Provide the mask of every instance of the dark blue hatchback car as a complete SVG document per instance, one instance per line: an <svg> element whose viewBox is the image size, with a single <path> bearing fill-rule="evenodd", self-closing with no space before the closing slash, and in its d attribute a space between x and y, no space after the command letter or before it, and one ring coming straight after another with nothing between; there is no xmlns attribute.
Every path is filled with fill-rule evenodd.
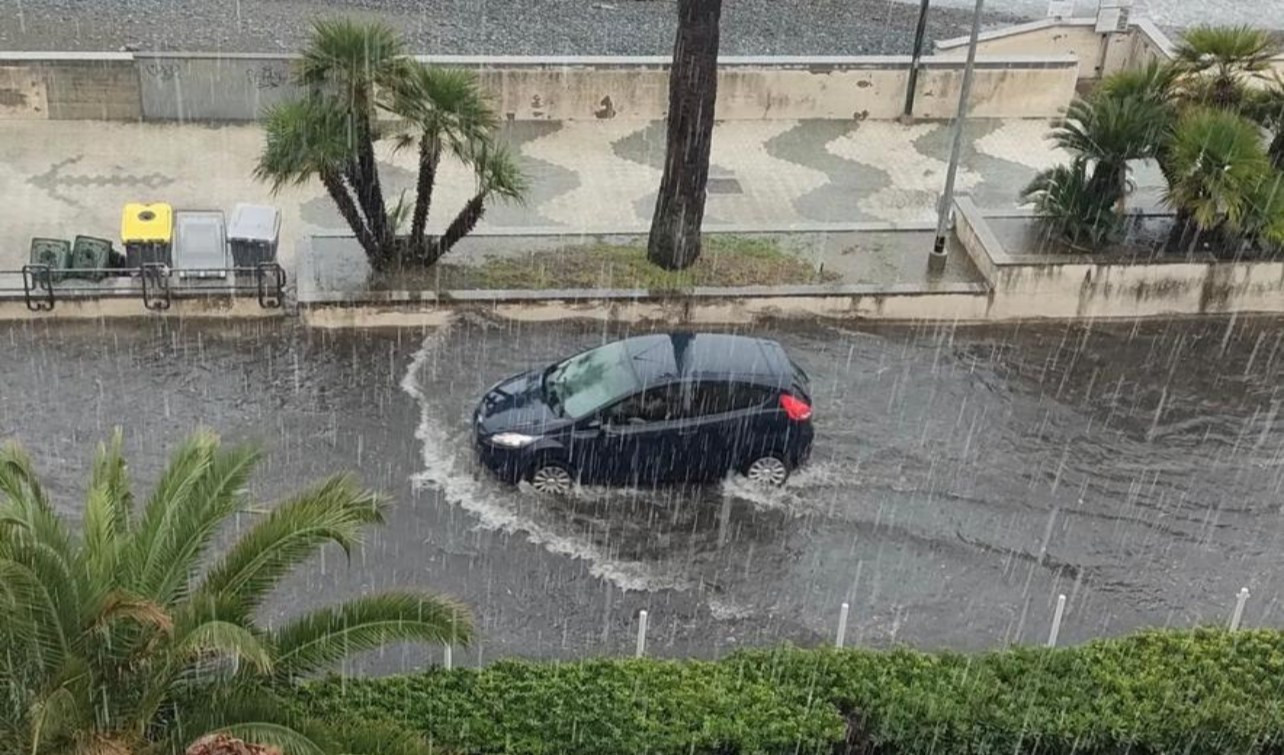
<svg viewBox="0 0 1284 755"><path fill-rule="evenodd" d="M808 378L775 341L736 335L676 333L633 337L588 350L540 370L532 370L501 381L486 392L474 414L475 440L481 462L501 479L514 483L527 479L538 492L567 494L574 484L641 485L713 481L735 470L762 484L779 485L808 457L813 439Z"/></svg>

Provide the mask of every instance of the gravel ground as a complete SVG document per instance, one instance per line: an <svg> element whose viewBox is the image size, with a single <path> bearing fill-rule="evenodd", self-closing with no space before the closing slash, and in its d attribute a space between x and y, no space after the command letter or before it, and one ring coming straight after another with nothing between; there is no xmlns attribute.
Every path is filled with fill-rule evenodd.
<svg viewBox="0 0 1284 755"><path fill-rule="evenodd" d="M126 45L140 49L240 52L289 51L300 46L312 18L330 13L383 18L405 32L417 51L438 54L508 54L585 55L669 54L675 14L672 0L311 0L0 0L0 50L114 50ZM918 7L893 0L727 0L724 10L723 52L730 55L893 54L909 52ZM971 13L957 8L933 8L928 36L946 38L966 34ZM1011 22L1018 16L991 12L985 20L992 26Z"/></svg>

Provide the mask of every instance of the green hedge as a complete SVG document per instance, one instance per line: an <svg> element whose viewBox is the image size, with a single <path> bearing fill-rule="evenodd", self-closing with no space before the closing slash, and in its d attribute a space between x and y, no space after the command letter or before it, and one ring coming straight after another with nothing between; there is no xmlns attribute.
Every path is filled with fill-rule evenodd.
<svg viewBox="0 0 1284 755"><path fill-rule="evenodd" d="M579 754L644 753L822 753L1026 755L1284 755L1284 632L1195 630L1179 632L1151 632L1054 651L1026 648L975 655L890 651L788 649L741 652L718 662L607 660L557 664L502 662L481 670L440 671L382 679L328 679L301 687L298 700L304 711L336 721L349 717L396 720L422 731L434 744L459 753Z"/></svg>

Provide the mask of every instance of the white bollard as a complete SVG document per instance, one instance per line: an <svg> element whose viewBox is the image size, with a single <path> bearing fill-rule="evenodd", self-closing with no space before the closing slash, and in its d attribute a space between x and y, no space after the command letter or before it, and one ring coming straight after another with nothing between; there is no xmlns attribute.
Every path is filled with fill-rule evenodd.
<svg viewBox="0 0 1284 755"><path fill-rule="evenodd" d="M451 645L448 644L444 646L443 657L443 666L445 670L451 670L453 667L453 654Z"/></svg>
<svg viewBox="0 0 1284 755"><path fill-rule="evenodd" d="M849 611L849 604L844 601L841 605L836 641L836 647L840 648L844 647Z"/></svg>
<svg viewBox="0 0 1284 755"><path fill-rule="evenodd" d="M640 610L638 616L639 621L637 635L635 657L640 658L644 656L647 627L647 617L648 615L646 610Z"/></svg>
<svg viewBox="0 0 1284 755"><path fill-rule="evenodd" d="M1066 603L1066 596L1061 593L1058 597L1051 628L1047 643L1047 647L1051 648L1056 646L1058 639L1060 627L1062 620Z"/></svg>
<svg viewBox="0 0 1284 755"><path fill-rule="evenodd" d="M1242 619L1243 612L1249 595L1249 591L1247 587L1243 587L1238 593L1236 603L1229 624L1229 631L1233 632L1239 630Z"/></svg>

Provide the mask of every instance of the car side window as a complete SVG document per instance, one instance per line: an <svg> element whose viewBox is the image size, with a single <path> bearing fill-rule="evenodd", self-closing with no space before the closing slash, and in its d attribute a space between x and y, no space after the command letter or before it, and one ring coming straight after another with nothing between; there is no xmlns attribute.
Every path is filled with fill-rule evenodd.
<svg viewBox="0 0 1284 755"><path fill-rule="evenodd" d="M728 381L712 381L695 384L692 389L692 413L697 416L713 415L759 407L765 404L771 398L772 390L766 387L752 384Z"/></svg>
<svg viewBox="0 0 1284 755"><path fill-rule="evenodd" d="M618 403L606 412L605 418L609 424L624 425L635 425L667 421L679 418L681 414L682 400L681 392L676 385L668 384L647 389Z"/></svg>

